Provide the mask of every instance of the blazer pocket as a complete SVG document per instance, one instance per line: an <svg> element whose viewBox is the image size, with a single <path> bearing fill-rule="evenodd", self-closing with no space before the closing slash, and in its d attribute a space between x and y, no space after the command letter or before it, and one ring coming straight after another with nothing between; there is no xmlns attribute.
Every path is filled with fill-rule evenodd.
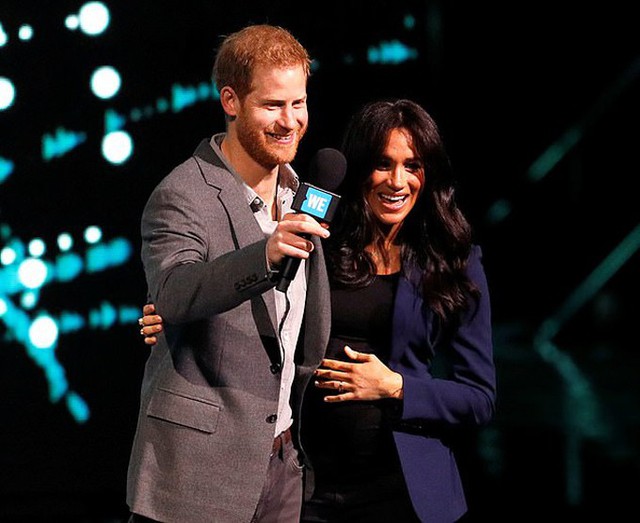
<svg viewBox="0 0 640 523"><path fill-rule="evenodd" d="M148 416L173 423L207 433L213 433L216 431L220 410L219 406L199 398L186 395L165 389L158 388L152 398L148 406L147 411Z"/></svg>

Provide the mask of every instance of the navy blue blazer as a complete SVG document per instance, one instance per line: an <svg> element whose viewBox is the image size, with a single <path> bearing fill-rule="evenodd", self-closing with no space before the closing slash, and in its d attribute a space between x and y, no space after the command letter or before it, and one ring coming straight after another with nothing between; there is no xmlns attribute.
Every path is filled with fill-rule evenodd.
<svg viewBox="0 0 640 523"><path fill-rule="evenodd" d="M467 272L480 291L479 301L462 314L458 328L445 330L437 316L422 299L418 271L414 268L405 268L399 282L394 306L392 346L389 366L404 377L404 398L394 436L406 483L415 509L421 520L429 523L452 522L460 518L468 509L456 460L446 435L460 427L478 427L486 424L495 416L496 382L493 352L490 301L486 277L481 261L482 254L479 246L472 246Z"/></svg>

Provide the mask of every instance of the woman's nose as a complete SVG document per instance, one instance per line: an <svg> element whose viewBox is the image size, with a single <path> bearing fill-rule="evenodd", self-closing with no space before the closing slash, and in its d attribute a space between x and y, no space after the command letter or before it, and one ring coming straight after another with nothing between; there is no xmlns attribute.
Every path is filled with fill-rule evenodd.
<svg viewBox="0 0 640 523"><path fill-rule="evenodd" d="M406 174L405 170L400 166L396 166L390 173L388 181L389 185L394 188L401 188L405 185L406 179Z"/></svg>

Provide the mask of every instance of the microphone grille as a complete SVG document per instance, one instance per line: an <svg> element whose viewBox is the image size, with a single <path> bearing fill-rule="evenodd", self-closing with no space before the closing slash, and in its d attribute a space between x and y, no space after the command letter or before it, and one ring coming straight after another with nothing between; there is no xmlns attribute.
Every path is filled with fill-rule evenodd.
<svg viewBox="0 0 640 523"><path fill-rule="evenodd" d="M331 192L335 192L344 179L347 168L347 162L345 157L339 150L332 148L324 148L317 151L315 155L311 158L308 173L308 182L313 185Z"/></svg>

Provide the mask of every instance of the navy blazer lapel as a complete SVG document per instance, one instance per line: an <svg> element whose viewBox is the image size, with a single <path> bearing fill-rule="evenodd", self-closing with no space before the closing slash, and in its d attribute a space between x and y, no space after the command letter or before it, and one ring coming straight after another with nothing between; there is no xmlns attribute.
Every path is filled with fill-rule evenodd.
<svg viewBox="0 0 640 523"><path fill-rule="evenodd" d="M417 268L404 268L399 278L398 285L394 302L392 322L392 343L389 364L391 368L397 369L400 362L406 358L405 351L413 350L417 347L429 353L431 346L431 330L434 314L432 310L425 305L420 288L420 274Z"/></svg>

